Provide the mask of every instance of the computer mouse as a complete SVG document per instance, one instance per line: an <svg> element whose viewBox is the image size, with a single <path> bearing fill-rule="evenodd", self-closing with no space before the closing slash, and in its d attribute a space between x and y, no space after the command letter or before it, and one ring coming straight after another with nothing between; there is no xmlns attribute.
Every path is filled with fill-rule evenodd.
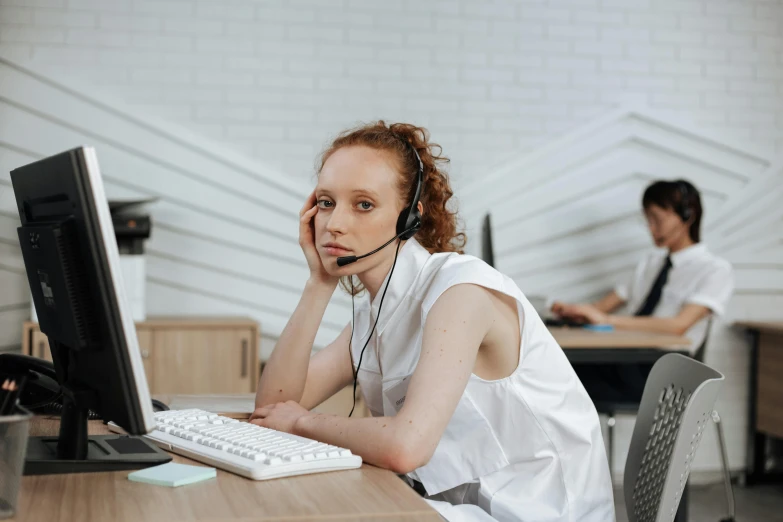
<svg viewBox="0 0 783 522"><path fill-rule="evenodd" d="M168 411L169 407L164 403L158 400L154 399L152 399L152 404L154 413L155 412L164 411Z"/></svg>

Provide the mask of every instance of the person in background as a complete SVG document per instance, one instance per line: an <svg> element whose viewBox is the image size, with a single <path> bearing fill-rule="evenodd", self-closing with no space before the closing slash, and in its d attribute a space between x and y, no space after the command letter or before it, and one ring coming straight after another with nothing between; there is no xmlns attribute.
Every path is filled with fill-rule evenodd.
<svg viewBox="0 0 783 522"><path fill-rule="evenodd" d="M733 269L729 262L711 253L700 237L702 206L699 192L690 182L683 180L653 182L643 193L642 206L651 236L658 249L648 254L640 261L629 280L619 285L598 301L588 304L574 304L555 302L551 308L552 312L567 320L595 324L609 324L616 328L687 336L691 341L691 354L698 357L708 334L711 315L723 315L734 288ZM594 400L640 400L651 365L596 366L576 368L578 375ZM623 305L632 315L615 314Z"/></svg>

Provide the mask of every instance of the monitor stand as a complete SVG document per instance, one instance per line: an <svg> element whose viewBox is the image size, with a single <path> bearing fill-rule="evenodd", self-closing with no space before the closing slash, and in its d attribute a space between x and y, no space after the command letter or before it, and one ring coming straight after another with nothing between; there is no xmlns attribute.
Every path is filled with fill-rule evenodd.
<svg viewBox="0 0 783 522"><path fill-rule="evenodd" d="M33 437L29 438L23 475L34 475L129 470L143 468L170 462L173 458L151 442L140 437L124 435L87 435L89 408L77 406L66 394L63 398L63 406L59 437L47 436Z"/></svg>

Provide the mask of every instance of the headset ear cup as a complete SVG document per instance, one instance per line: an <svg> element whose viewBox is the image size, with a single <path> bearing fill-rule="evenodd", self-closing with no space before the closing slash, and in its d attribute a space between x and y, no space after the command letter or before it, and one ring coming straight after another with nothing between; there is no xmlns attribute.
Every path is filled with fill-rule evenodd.
<svg viewBox="0 0 783 522"><path fill-rule="evenodd" d="M408 230L400 237L405 240L409 239L414 236L421 227L421 219L418 211L417 210L408 218L408 225L405 230Z"/></svg>
<svg viewBox="0 0 783 522"><path fill-rule="evenodd" d="M687 222L691 219L692 215L692 209L688 203L688 199L684 192L683 194L683 198L680 204L680 210L679 214L683 222Z"/></svg>
<svg viewBox="0 0 783 522"><path fill-rule="evenodd" d="M688 203L689 199L689 191L687 185L682 181L678 183L681 195L679 206L680 210L679 214L683 222L687 222L691 219L692 215L692 209Z"/></svg>
<svg viewBox="0 0 783 522"><path fill-rule="evenodd" d="M397 224L397 233L401 239L406 240L411 238L421 227L421 217L417 208L412 209L406 209L399 216Z"/></svg>
<svg viewBox="0 0 783 522"><path fill-rule="evenodd" d="M396 226L396 234L402 238L402 233L407 229L406 225L408 221L409 213L409 209L404 209L400 214Z"/></svg>

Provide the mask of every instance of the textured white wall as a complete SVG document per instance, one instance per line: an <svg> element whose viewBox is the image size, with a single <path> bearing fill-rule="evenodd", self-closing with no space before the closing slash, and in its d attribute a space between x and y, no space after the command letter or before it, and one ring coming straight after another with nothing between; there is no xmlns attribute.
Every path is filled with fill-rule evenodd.
<svg viewBox="0 0 783 522"><path fill-rule="evenodd" d="M757 0L457 0L453 1L311 0L226 1L198 0L0 0L0 53L8 57L46 64L104 87L140 109L159 113L257 158L289 175L312 181L314 157L331 135L358 121L379 118L411 121L427 126L452 160L453 175L465 180L486 174L492 165L585 122L618 103L633 99L655 108L675 108L709 130L730 130L734 135L783 152L783 6L780 2Z"/></svg>
<svg viewBox="0 0 783 522"><path fill-rule="evenodd" d="M32 161L85 143L95 147L109 198L160 198L151 208L154 222L152 238L147 242L147 314L152 315L238 315L255 317L261 324L266 349L279 334L296 305L308 272L298 244L298 212L308 188L236 153L223 151L213 143L150 116L140 119L119 102L87 93L89 89L55 80L48 72L36 72L0 59L0 286L0 350L17 348L20 342L22 321L29 316L29 292L16 237L18 216L8 171ZM333 339L350 318L349 302L339 293L327 311L316 341L322 346Z"/></svg>

